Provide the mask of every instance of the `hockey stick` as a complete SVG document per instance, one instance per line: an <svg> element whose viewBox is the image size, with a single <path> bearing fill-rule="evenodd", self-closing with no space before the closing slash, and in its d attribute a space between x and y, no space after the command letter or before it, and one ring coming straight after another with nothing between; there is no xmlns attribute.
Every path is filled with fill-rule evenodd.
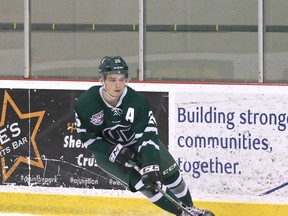
<svg viewBox="0 0 288 216"><path fill-rule="evenodd" d="M180 210L184 211L188 214L192 216L193 216L192 213L187 210L183 205L168 194L163 190L157 186L156 185L156 190L157 190L166 198L178 208L178 210ZM135 162L129 161L129 164L132 165L132 166L135 170L139 172L140 170L140 169L136 164Z"/></svg>
<svg viewBox="0 0 288 216"><path fill-rule="evenodd" d="M156 187L156 191L157 190L161 193L162 193L164 197L165 197L171 202L180 210L184 211L188 214L192 216L193 216L192 213L187 210L182 204L178 202L172 197L160 188L158 187Z"/></svg>

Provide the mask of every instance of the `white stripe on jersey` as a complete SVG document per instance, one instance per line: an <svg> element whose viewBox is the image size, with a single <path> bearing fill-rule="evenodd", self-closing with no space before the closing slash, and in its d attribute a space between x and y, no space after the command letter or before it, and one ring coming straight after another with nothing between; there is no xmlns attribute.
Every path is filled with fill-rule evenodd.
<svg viewBox="0 0 288 216"><path fill-rule="evenodd" d="M102 139L103 138L99 137L95 139L90 139L88 140L84 143L83 144L85 148L86 148L96 140Z"/></svg>
<svg viewBox="0 0 288 216"><path fill-rule="evenodd" d="M155 127L146 127L144 131L145 132L155 132L158 136L158 129Z"/></svg>
<svg viewBox="0 0 288 216"><path fill-rule="evenodd" d="M76 129L77 133L86 132L88 131L84 128L78 128Z"/></svg>
<svg viewBox="0 0 288 216"><path fill-rule="evenodd" d="M137 139L142 137L143 135L143 133L138 133L136 134L135 135L136 140Z"/></svg>
<svg viewBox="0 0 288 216"><path fill-rule="evenodd" d="M154 142L150 139L151 140L143 142L141 146L138 147L138 152L140 152L142 148L143 147L148 145L152 145L153 146L158 150L160 150L159 146Z"/></svg>

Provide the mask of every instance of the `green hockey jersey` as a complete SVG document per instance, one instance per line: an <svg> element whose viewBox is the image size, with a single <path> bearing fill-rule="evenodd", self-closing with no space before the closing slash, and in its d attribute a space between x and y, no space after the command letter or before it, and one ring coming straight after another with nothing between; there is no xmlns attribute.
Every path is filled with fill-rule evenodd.
<svg viewBox="0 0 288 216"><path fill-rule="evenodd" d="M86 148L92 144L96 161L100 158L105 157L109 157L110 152L114 145L119 143L129 148L138 153L140 161L143 165L155 163L159 160L159 154L158 135L157 124L152 112L148 101L145 97L128 86L126 86L122 94L116 107L113 107L104 100L102 96L102 86L93 86L81 95L78 99L75 107L76 127L81 140Z"/></svg>

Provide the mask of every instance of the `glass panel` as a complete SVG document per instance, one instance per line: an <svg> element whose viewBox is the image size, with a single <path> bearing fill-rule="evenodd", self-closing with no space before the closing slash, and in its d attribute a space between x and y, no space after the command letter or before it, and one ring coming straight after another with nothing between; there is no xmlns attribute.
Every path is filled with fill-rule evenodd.
<svg viewBox="0 0 288 216"><path fill-rule="evenodd" d="M288 39L287 35L288 31L287 25L288 15L287 10L288 4L288 0L278 0L276 1L266 1L266 23L267 27L266 34L266 73L264 79L265 82L281 82L288 83Z"/></svg>
<svg viewBox="0 0 288 216"><path fill-rule="evenodd" d="M0 77L24 77L24 34L23 29L24 9L24 5L23 0L0 0L0 61Z"/></svg>
<svg viewBox="0 0 288 216"><path fill-rule="evenodd" d="M244 0L240 1L223 0L215 1L210 0L206 1L195 1L181 0L177 1L169 0L161 0L157 1L147 0L147 53L146 80L162 80L203 81L234 81L257 82L258 78L258 58L257 54L258 50L257 17L257 1Z"/></svg>
<svg viewBox="0 0 288 216"><path fill-rule="evenodd" d="M138 23L138 1L128 0L121 1L121 4L112 4L113 2L105 0L92 1L90 0L48 0L32 1L32 34L32 76L37 77L70 78L75 79L90 78L94 79L98 78L98 66L101 59L106 55L120 55L126 60L130 67L130 71L132 78L136 78L138 63L138 32L136 26Z"/></svg>

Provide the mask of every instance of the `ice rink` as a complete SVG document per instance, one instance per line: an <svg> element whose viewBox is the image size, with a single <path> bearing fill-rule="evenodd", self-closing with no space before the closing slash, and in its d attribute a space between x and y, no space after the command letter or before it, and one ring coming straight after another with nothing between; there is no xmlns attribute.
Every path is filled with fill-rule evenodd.
<svg viewBox="0 0 288 216"><path fill-rule="evenodd" d="M1 213L0 211L0 215L5 216L36 216L33 214L28 214L14 213Z"/></svg>

